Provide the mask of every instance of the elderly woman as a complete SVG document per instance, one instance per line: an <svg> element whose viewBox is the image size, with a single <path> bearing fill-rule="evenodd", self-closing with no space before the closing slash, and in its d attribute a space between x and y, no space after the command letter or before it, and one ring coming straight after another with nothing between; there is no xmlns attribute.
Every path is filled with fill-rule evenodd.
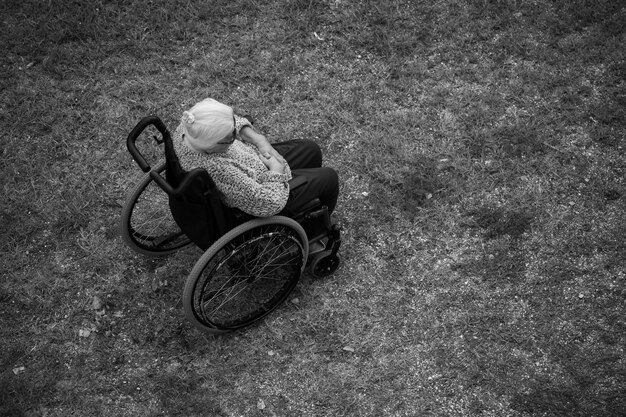
<svg viewBox="0 0 626 417"><path fill-rule="evenodd" d="M338 194L338 175L332 168L322 167L322 157L320 147L311 140L291 140L272 145L264 136L253 129L248 119L235 115L232 108L213 99L205 99L183 113L181 121L173 136L174 147L183 168L189 170L199 167L205 168L221 193L223 202L226 206L235 207L249 214L259 217L295 213L316 197L332 212L336 205ZM307 177L306 184L290 191L288 181L299 176Z"/></svg>

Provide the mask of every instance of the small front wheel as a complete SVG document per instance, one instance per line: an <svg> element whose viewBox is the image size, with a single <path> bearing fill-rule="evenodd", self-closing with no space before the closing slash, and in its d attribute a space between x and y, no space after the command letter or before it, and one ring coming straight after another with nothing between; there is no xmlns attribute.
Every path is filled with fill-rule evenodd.
<svg viewBox="0 0 626 417"><path fill-rule="evenodd" d="M310 270L312 274L315 278L323 278L332 275L338 268L340 264L340 258L338 254L332 254L332 250L329 250L318 253L311 262L310 266Z"/></svg>

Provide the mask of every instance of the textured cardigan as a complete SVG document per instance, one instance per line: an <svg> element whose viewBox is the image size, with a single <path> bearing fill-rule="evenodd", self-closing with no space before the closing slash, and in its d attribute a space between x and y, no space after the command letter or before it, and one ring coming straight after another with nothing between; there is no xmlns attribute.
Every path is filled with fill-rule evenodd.
<svg viewBox="0 0 626 417"><path fill-rule="evenodd" d="M292 178L289 166L285 164L284 173L270 171L261 160L256 146L242 141L239 135L240 129L249 124L246 119L235 115L237 138L224 153L200 153L186 146L182 139L183 129L182 125L178 126L172 137L175 151L180 161L182 168L188 171L198 167L206 169L220 192L223 203L229 207L235 207L253 216L262 217L270 216L278 213L285 207L289 194L289 187L287 182Z"/></svg>

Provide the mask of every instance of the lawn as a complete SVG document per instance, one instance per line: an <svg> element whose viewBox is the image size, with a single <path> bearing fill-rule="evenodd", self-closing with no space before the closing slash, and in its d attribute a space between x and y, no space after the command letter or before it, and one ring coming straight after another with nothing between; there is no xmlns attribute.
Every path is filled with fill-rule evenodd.
<svg viewBox="0 0 626 417"><path fill-rule="evenodd" d="M626 7L617 0L362 0L61 1L7 0L0 3L1 40L0 107L1 143L0 266L0 416L625 416L626 410ZM196 247L159 259L130 252L119 237L118 223L126 192L142 174L125 149L125 137L141 117L156 113L173 131L184 109L211 96L255 117L257 129L273 141L310 137L322 146L326 164L339 172L342 190L335 219L343 225L342 265L334 276L319 280L305 275L288 301L259 324L221 337L200 333L184 319L181 297L186 277L201 253Z"/></svg>

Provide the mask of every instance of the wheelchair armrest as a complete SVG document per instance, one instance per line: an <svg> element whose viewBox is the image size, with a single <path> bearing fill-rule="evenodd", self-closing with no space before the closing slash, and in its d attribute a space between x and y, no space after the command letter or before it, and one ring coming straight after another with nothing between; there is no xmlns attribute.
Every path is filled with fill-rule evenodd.
<svg viewBox="0 0 626 417"><path fill-rule="evenodd" d="M294 177L288 181L290 191L295 189L306 184L308 180L305 176L301 175L300 175L296 177Z"/></svg>
<svg viewBox="0 0 626 417"><path fill-rule="evenodd" d="M150 176L157 184L161 188L168 194L176 198L182 196L185 190L197 179L203 177L205 182L212 185L212 180L204 168L195 168L187 173L181 182L178 187L174 188L157 172L153 170L150 172Z"/></svg>

